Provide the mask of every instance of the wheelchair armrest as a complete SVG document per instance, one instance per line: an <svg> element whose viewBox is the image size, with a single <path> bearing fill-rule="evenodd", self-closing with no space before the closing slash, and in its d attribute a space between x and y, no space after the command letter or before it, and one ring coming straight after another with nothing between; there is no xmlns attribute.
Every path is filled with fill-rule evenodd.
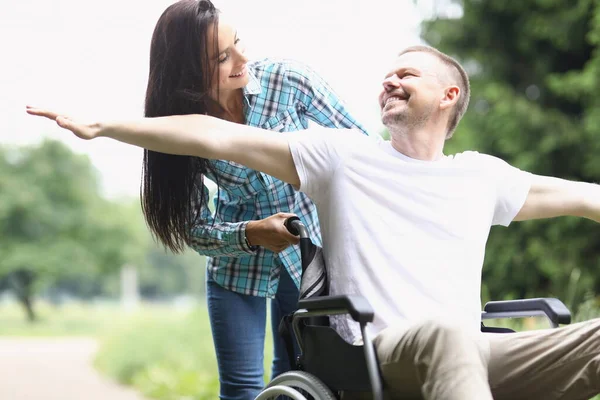
<svg viewBox="0 0 600 400"><path fill-rule="evenodd" d="M563 324L569 324L571 321L571 314L567 307L559 299L553 298L536 298L529 299L502 301L496 301L488 302L485 306L482 315L482 319L505 318L524 317L540 315L545 315L554 325Z"/></svg>
<svg viewBox="0 0 600 400"><path fill-rule="evenodd" d="M367 300L360 296L353 296L340 295L336 296L322 296L301 300L298 303L298 307L311 311L336 310L345 311L350 314L353 319L361 324L365 324L373 321L374 316L374 312Z"/></svg>

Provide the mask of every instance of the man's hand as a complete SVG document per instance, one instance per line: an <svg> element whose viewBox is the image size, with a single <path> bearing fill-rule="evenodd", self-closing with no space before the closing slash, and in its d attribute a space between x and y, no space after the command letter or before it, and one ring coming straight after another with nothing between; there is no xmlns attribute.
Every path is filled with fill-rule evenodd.
<svg viewBox="0 0 600 400"><path fill-rule="evenodd" d="M284 225L287 218L295 216L294 214L286 213L278 213L264 219L256 221L250 221L246 226L246 237L249 243L253 246L260 246L268 249L276 253L279 253L291 245L299 243L299 238L291 234Z"/></svg>
<svg viewBox="0 0 600 400"><path fill-rule="evenodd" d="M66 129L72 132L81 139L89 140L99 136L100 129L98 124L86 124L75 121L72 119L59 113L48 110L36 108L31 106L27 106L26 110L28 114L47 118L56 122L61 128Z"/></svg>

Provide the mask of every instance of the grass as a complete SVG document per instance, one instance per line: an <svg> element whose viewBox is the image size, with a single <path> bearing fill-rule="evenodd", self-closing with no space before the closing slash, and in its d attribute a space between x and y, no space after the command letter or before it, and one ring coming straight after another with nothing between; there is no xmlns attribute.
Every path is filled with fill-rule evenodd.
<svg viewBox="0 0 600 400"><path fill-rule="evenodd" d="M25 315L21 308L15 303L8 303L0 306L0 336L36 337L41 336L90 336L99 337L115 329L125 326L138 319L143 318L147 315L159 312L166 315L167 311L161 310L157 307L144 307L134 313L125 312L113 304L105 304L97 305L74 303L62 306L55 306L42 302L36 302L35 307L37 318L36 322L30 322L25 319Z"/></svg>

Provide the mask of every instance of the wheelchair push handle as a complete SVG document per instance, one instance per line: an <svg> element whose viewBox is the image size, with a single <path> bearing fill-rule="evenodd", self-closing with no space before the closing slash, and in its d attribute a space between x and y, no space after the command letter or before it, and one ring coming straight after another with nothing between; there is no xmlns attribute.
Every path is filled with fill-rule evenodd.
<svg viewBox="0 0 600 400"><path fill-rule="evenodd" d="M300 242L299 244L302 269L303 273L305 272L316 254L317 249L310 238L308 229L296 215L288 218L284 223L285 226L291 234L300 237Z"/></svg>
<svg viewBox="0 0 600 400"><path fill-rule="evenodd" d="M287 218L284 224L285 226L290 233L296 236L298 236L302 239L310 239L309 234L307 229L300 219L296 216Z"/></svg>

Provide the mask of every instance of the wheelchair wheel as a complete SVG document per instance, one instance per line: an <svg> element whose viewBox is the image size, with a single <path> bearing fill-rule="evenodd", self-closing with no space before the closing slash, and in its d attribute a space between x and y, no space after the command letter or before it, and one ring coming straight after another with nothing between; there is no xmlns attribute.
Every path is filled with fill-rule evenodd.
<svg viewBox="0 0 600 400"><path fill-rule="evenodd" d="M318 378L304 371L289 371L278 376L269 383L265 389L255 400L273 400L286 396L294 400L336 400L335 395Z"/></svg>

